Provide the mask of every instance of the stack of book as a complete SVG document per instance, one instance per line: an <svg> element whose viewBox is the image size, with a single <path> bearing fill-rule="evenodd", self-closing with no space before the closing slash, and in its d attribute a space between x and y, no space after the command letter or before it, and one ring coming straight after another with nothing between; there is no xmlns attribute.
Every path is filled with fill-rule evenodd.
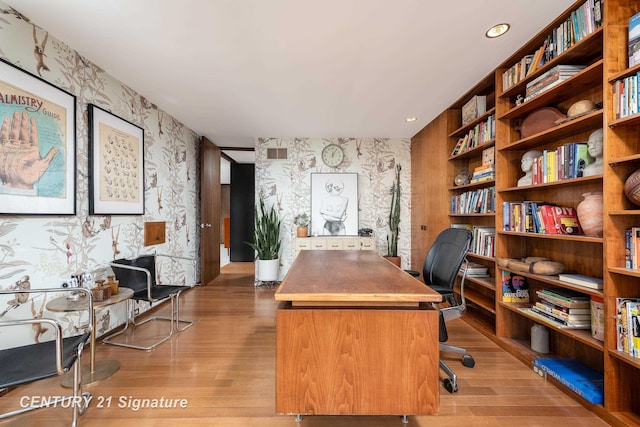
<svg viewBox="0 0 640 427"><path fill-rule="evenodd" d="M546 323L561 329L591 329L590 300L590 296L579 292L563 288L546 288L535 292L537 295L535 305L529 308L523 308L522 310Z"/></svg>
<svg viewBox="0 0 640 427"><path fill-rule="evenodd" d="M527 101L550 89L556 85L569 78L585 68L583 65L557 65L542 74L528 83L527 82L524 101Z"/></svg>
<svg viewBox="0 0 640 427"><path fill-rule="evenodd" d="M493 164L483 164L483 165L476 167L473 172L470 182L474 183L486 181L491 181L495 179L495 170Z"/></svg>
<svg viewBox="0 0 640 427"><path fill-rule="evenodd" d="M479 277L489 277L488 267L479 263L473 262L469 262L465 267L464 263L460 268L460 274L464 273L466 269L466 276Z"/></svg>
<svg viewBox="0 0 640 427"><path fill-rule="evenodd" d="M636 358L640 358L640 298L616 298L616 305L617 309L616 324L617 350L628 354Z"/></svg>
<svg viewBox="0 0 640 427"><path fill-rule="evenodd" d="M597 290L603 290L603 279L577 274L572 274L562 273L558 275L558 279L565 282L584 287Z"/></svg>

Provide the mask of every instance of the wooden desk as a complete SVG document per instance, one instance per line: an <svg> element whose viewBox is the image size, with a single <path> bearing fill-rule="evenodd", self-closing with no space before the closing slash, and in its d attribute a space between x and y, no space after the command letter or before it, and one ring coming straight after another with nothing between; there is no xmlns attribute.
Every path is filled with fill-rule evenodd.
<svg viewBox="0 0 640 427"><path fill-rule="evenodd" d="M441 296L373 251L320 250L316 251L301 251L274 296L280 302L276 315L276 413L292 415L425 415L437 413L439 402L439 368L438 313L429 303L441 301Z"/></svg>

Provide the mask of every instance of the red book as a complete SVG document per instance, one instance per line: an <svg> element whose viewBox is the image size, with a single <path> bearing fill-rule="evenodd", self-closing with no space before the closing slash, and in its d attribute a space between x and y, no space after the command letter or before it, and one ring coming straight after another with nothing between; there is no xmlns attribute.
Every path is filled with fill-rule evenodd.
<svg viewBox="0 0 640 427"><path fill-rule="evenodd" d="M582 233L581 227L575 209L570 207L554 206L552 210L555 223L558 234L578 235Z"/></svg>
<svg viewBox="0 0 640 427"><path fill-rule="evenodd" d="M550 205L539 205L539 209L541 213L544 224L546 234L559 234L559 231L557 230L555 220L553 214L553 208L556 206Z"/></svg>

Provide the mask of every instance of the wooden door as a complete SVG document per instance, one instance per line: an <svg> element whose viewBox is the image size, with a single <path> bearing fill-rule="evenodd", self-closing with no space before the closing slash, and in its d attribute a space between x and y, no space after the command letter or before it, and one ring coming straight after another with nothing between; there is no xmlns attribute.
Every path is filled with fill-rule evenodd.
<svg viewBox="0 0 640 427"><path fill-rule="evenodd" d="M206 285L220 274L220 248L221 238L219 225L221 220L221 187L220 170L221 150L206 138L202 136L201 143L201 172L200 207L201 222L200 226L201 280L202 285Z"/></svg>

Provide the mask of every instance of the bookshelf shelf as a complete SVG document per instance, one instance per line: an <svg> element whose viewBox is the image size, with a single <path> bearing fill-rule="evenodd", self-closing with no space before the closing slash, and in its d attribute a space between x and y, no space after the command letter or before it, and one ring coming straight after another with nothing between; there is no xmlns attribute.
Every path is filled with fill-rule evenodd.
<svg viewBox="0 0 640 427"><path fill-rule="evenodd" d="M468 159L479 155L479 152L482 152L484 149L489 148L495 145L495 139L490 139L481 144L477 146L466 150L462 152L455 155L449 157L449 160Z"/></svg>
<svg viewBox="0 0 640 427"><path fill-rule="evenodd" d="M638 73L639 71L640 73L640 64L637 64L637 65L627 68L622 71L617 73L613 73L613 74L609 76L608 81L609 83L613 83L618 80L625 78Z"/></svg>
<svg viewBox="0 0 640 427"><path fill-rule="evenodd" d="M484 217L485 218L495 217L495 213L491 212L489 213L473 213L463 214L459 213L455 214L449 214L449 217L455 217L464 218L473 217L480 218Z"/></svg>
<svg viewBox="0 0 640 427"><path fill-rule="evenodd" d="M560 180L548 183L545 183L527 186L513 187L509 187L496 190L500 193L513 192L520 192L528 190L534 190L555 189L559 186L574 186L578 184L591 184L595 182L601 182L603 178L603 175L594 175L592 176Z"/></svg>
<svg viewBox="0 0 640 427"><path fill-rule="evenodd" d="M471 276L466 276L465 281L485 288L495 292L495 279L492 277L488 277L484 278ZM491 308L492 312L496 313L492 306Z"/></svg>
<svg viewBox="0 0 640 427"><path fill-rule="evenodd" d="M619 274L619 275L631 277L636 277L640 278L640 270L636 269L630 269L622 267L608 267L607 270L611 273Z"/></svg>
<svg viewBox="0 0 640 427"><path fill-rule="evenodd" d="M613 120L608 124L611 128L628 125L632 125L640 123L640 114L636 114L628 116L627 116L623 118Z"/></svg>
<svg viewBox="0 0 640 427"><path fill-rule="evenodd" d="M578 341L598 351L604 351L604 343L592 337L589 330L582 330L564 329L557 327L551 323L545 322L536 317L521 311L518 308L530 307L531 304L509 303L499 302L499 305L517 313L519 315L527 318L533 321L544 325L551 329L576 341Z"/></svg>
<svg viewBox="0 0 640 427"><path fill-rule="evenodd" d="M495 308L493 299L487 296L468 288L465 283L465 298L470 301L474 303L483 309L495 315ZM454 291L458 297L459 295L459 290L455 289Z"/></svg>
<svg viewBox="0 0 640 427"><path fill-rule="evenodd" d="M614 350L609 350L609 354L613 357L637 369L640 369L640 359L632 356L622 351Z"/></svg>
<svg viewBox="0 0 640 427"><path fill-rule="evenodd" d="M495 107L489 109L483 114L469 123L464 125L457 129L448 136L451 138L455 138L463 136L476 126L475 125L487 120L491 115L495 114Z"/></svg>
<svg viewBox="0 0 640 427"><path fill-rule="evenodd" d="M570 98L579 92L585 92L592 88L598 76L601 78L603 70L603 62L600 60L559 84L528 101L514 107L502 114L498 114L497 119L501 120L512 119L522 117L536 109L547 106Z"/></svg>
<svg viewBox="0 0 640 427"><path fill-rule="evenodd" d="M608 162L610 166L614 167L618 165L629 163L635 163L640 161L640 154L634 154L628 156L617 158L612 159Z"/></svg>
<svg viewBox="0 0 640 427"><path fill-rule="evenodd" d="M603 238L593 237L589 237L581 235L548 234L532 233L518 232L506 231L502 231L498 230L497 233L503 235L515 236L532 238L571 241L581 242L588 243L596 243L603 244Z"/></svg>
<svg viewBox="0 0 640 427"><path fill-rule="evenodd" d="M599 109L574 119L528 137L516 140L497 149L500 151L505 150L519 150L533 148L545 144L556 141L563 138L574 135L579 132L595 128L602 125L603 115L603 110Z"/></svg>
<svg viewBox="0 0 640 427"><path fill-rule="evenodd" d="M548 276L538 275L530 273L517 272L504 268L500 267L502 270L511 272L519 275L524 276L537 281L541 283L545 283L556 287L560 287L584 293L590 295L597 296L601 298L604 296L603 292L599 290L592 289L580 286L558 280L557 276ZM640 269L638 272L640 273Z"/></svg>
<svg viewBox="0 0 640 427"><path fill-rule="evenodd" d="M449 191L456 192L462 192L479 188L483 188L488 187L495 186L495 180L490 180L488 181L477 182L461 185L459 186L449 187Z"/></svg>

